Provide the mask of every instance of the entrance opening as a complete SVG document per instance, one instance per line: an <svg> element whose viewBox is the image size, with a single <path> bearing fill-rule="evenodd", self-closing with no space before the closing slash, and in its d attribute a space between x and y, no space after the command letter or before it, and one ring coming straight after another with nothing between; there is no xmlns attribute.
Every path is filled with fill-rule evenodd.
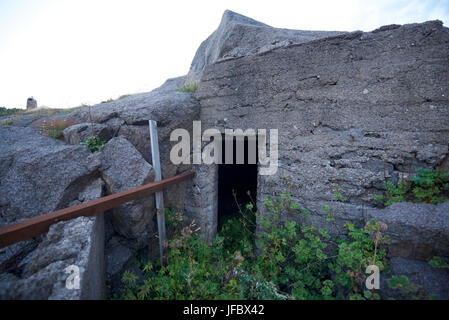
<svg viewBox="0 0 449 320"><path fill-rule="evenodd" d="M225 164L225 140L223 136L222 153L222 164L218 164L218 221L219 231L224 221L235 215L240 215L239 210L239 205L243 212L247 203L253 203L254 207L252 211L256 212L257 180L257 164L258 160L257 143L257 138L255 137L249 142L248 137L244 137L244 164L236 164L236 138L233 139L233 159L232 164ZM249 148L249 143L255 143L256 158L254 164L249 164Z"/></svg>

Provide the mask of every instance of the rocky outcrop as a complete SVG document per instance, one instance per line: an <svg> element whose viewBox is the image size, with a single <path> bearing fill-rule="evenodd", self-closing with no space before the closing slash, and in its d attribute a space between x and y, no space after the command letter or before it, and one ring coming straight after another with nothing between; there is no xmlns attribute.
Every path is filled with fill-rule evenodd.
<svg viewBox="0 0 449 320"><path fill-rule="evenodd" d="M89 166L88 158L89 152L83 146L71 146L57 140L40 136L31 128L0 128L0 148L3 152L0 156L0 226L5 226L29 218L101 197L103 185L96 170ZM47 234L0 249L0 297L4 299L45 299L50 298L61 299L100 298L104 296L102 269L103 244L103 219L99 218L82 218L54 225ZM66 290L65 281L68 276L65 272L65 268L75 263L80 269L81 287L77 290Z"/></svg>
<svg viewBox="0 0 449 320"><path fill-rule="evenodd" d="M182 165L173 165L170 160L170 151L175 142L169 142L170 134L174 129L182 128L192 132L192 122L199 119L199 104L192 93L179 92L185 78L183 77L168 80L164 85L149 93L138 94L110 102L97 105L91 107L92 120L103 128L106 126L113 136L121 136L125 138L138 150L145 161L151 163L150 139L149 137L148 120L156 120L158 125L158 134L163 177L170 177L187 170L190 166ZM165 205L176 205L179 209L183 209L186 190L186 182L167 189L164 193ZM89 111L86 107L68 114L68 119L76 123L84 123L89 122ZM69 127L66 132L70 132L74 129Z"/></svg>
<svg viewBox="0 0 449 320"><path fill-rule="evenodd" d="M338 35L345 32L327 31L312 31L294 30L274 28L262 23L226 9L223 15L221 22L217 30L213 33L201 44L196 53L192 62L187 78L187 82L196 81L200 80L203 71L205 67L221 60L263 53L276 48L302 43L322 38Z"/></svg>

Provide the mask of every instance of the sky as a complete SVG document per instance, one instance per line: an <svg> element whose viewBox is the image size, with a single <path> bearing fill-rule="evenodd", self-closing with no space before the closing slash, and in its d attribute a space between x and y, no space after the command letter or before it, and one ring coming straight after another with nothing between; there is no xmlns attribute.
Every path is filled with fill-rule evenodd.
<svg viewBox="0 0 449 320"><path fill-rule="evenodd" d="M27 98L34 95L40 107L65 108L98 103L122 95L149 91L161 85L166 79L187 74L197 48L219 25L223 12L228 9L250 17L274 27L306 30L371 31L383 25L412 23L438 19L447 27L449 23L449 0L359 0L315 0L311 1L257 0L192 0L188 1L160 0L0 0L0 106L11 108L25 108Z"/></svg>

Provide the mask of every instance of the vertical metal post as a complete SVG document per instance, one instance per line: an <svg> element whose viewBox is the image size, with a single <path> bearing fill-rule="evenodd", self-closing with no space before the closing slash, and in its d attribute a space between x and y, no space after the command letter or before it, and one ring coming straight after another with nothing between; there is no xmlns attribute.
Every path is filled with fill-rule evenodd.
<svg viewBox="0 0 449 320"><path fill-rule="evenodd" d="M161 265L163 265L163 256L165 251L166 243L165 216L164 212L163 191L160 191L155 194L156 201L157 217L158 230ZM162 180L159 149L158 143L157 124L155 120L149 120L149 126L151 146L152 160L152 165L155 172L155 182Z"/></svg>

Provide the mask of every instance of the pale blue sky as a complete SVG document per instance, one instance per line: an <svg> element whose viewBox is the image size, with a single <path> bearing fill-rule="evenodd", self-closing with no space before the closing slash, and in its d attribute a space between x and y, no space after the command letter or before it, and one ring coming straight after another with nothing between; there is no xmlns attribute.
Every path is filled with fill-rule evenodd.
<svg viewBox="0 0 449 320"><path fill-rule="evenodd" d="M276 27L311 30L358 30L369 31L384 25L395 23L401 24L439 19L448 27L449 19L449 0L379 0L369 1L347 0L312 1L256 0L229 0L225 1L211 0L172 1L114 0L0 0L0 106L24 108L28 96L35 96L39 105L54 107L71 107L86 103L95 103L125 94L149 91L161 84L168 78L186 74L196 50L200 44L218 25L224 10L229 9Z"/></svg>

